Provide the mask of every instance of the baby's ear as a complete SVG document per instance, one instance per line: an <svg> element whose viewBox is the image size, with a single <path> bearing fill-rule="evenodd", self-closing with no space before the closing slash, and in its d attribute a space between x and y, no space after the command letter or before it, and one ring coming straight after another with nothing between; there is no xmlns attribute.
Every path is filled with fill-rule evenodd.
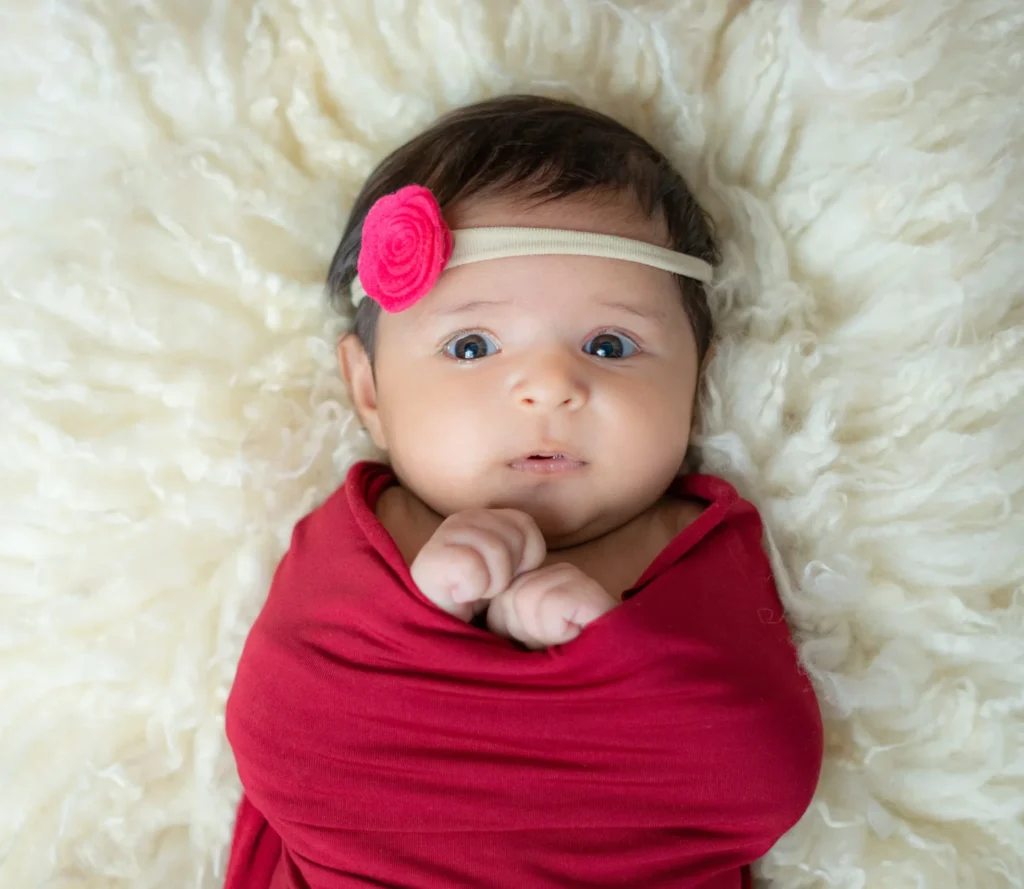
<svg viewBox="0 0 1024 889"><path fill-rule="evenodd" d="M353 405L360 420L379 449L387 450L380 422L375 381L371 362L362 344L353 332L341 338L338 343L338 352L339 366Z"/></svg>

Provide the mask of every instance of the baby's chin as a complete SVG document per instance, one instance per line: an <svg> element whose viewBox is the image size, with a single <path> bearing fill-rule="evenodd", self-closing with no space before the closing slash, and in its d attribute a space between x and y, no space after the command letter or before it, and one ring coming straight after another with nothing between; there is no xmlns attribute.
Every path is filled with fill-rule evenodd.
<svg viewBox="0 0 1024 889"><path fill-rule="evenodd" d="M524 502L513 500L506 500L500 503L500 508L512 508L521 510L533 518L545 539L548 550L566 549L589 541L601 536L611 530L620 523L613 517L606 514L589 515L577 505L550 503Z"/></svg>

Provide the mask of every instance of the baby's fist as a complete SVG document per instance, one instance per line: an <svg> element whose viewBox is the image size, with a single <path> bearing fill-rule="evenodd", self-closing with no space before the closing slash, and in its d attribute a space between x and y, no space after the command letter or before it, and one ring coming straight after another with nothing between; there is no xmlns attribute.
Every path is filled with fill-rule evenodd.
<svg viewBox="0 0 1024 889"><path fill-rule="evenodd" d="M495 634L515 639L531 650L568 642L577 637L586 625L615 607L618 603L602 586L575 566L567 563L556 563L522 574L515 578L507 589L492 600L487 611L488 628Z"/></svg>
<svg viewBox="0 0 1024 889"><path fill-rule="evenodd" d="M412 562L410 572L413 580L425 596L442 609L464 620L469 620L486 606L486 602L505 590L516 576L539 566L547 555L544 539L535 521L527 513L512 509L471 509L456 513L445 519Z"/></svg>

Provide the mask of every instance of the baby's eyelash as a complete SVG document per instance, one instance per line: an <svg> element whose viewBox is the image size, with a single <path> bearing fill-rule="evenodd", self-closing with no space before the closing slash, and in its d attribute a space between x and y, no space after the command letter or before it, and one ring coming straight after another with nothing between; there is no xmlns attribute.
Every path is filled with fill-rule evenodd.
<svg viewBox="0 0 1024 889"><path fill-rule="evenodd" d="M436 350L443 353L451 343L462 337L472 334L478 334L489 337L497 343L499 342L497 337L491 332L485 329L477 327L465 328L452 333L448 334L436 344Z"/></svg>
<svg viewBox="0 0 1024 889"><path fill-rule="evenodd" d="M585 342L602 335L611 334L627 338L634 342L638 346L643 346L643 342L640 336L631 331L615 327L597 329L586 335Z"/></svg>

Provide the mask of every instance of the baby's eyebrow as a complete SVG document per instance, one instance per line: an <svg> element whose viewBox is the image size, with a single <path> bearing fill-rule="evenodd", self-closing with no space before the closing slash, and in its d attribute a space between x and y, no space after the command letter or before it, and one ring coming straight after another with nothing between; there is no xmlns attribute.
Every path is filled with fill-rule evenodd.
<svg viewBox="0 0 1024 889"><path fill-rule="evenodd" d="M506 306L508 303L502 300L471 300L446 308L440 308L432 310L429 314L436 317L445 317L464 313L468 311L484 307L488 307L492 308Z"/></svg>
<svg viewBox="0 0 1024 889"><path fill-rule="evenodd" d="M511 304L506 300L487 300L475 299L444 308L435 308L428 313L432 317L443 318L457 315L481 308L506 308ZM651 307L638 307L627 302L614 300L598 299L596 305L621 311L643 319L661 322L667 321L668 316L665 311Z"/></svg>
<svg viewBox="0 0 1024 889"><path fill-rule="evenodd" d="M640 308L634 305L624 302L612 300L599 300L598 304L605 307L615 309L641 318L663 322L667 320L667 315L664 311L660 309L644 307Z"/></svg>

